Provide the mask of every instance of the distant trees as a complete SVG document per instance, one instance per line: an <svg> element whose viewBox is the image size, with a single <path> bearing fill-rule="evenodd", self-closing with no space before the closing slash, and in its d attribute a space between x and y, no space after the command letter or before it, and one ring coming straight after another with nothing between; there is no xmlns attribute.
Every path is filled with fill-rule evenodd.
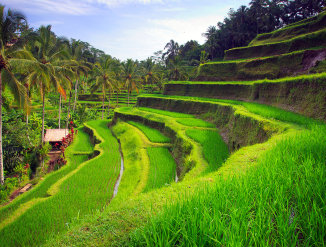
<svg viewBox="0 0 326 247"><path fill-rule="evenodd" d="M309 17L321 12L326 5L324 0L316 0L312 1L302 0L252 0L249 4L249 6L241 6L236 10L230 9L228 16L223 22L219 22L216 26L209 26L207 30L203 35L208 39L204 45L204 49L209 52L211 59L220 58L224 57L224 51L235 47L246 46L256 35L261 33L270 32L274 30Z"/></svg>

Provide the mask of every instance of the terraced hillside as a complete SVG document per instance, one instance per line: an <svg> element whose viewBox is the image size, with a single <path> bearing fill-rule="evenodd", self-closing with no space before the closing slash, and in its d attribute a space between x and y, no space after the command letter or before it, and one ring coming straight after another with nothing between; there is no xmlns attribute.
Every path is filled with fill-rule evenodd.
<svg viewBox="0 0 326 247"><path fill-rule="evenodd" d="M227 81L269 79L275 79L283 77L325 71L326 45L325 13L324 12L317 16L270 33L258 35L247 47L234 48L225 52L225 61L219 62L211 62L201 65L196 80L201 81Z"/></svg>
<svg viewBox="0 0 326 247"><path fill-rule="evenodd" d="M50 241L47 246L95 245L100 246L174 246L213 245L217 243L235 245L240 242L246 245L264 245L265 241L275 244L286 245L297 243L304 245L322 245L325 237L323 229L326 223L322 216L325 211L323 199L325 191L322 185L325 181L324 173L325 155L325 140L326 126L322 123L295 113L264 105L253 104L242 105L240 101L220 102L209 99L197 99L186 97L168 97L162 96L138 97L138 108L118 108L115 113L113 131L120 140L125 159L125 169L117 196L103 212L76 224L64 235ZM150 189L146 189L152 182L152 176L158 164L151 163L151 154L143 150L153 145L145 136L155 138L160 135L147 128L154 128L170 138L171 144L167 144L176 163L178 182L172 182ZM307 207L306 202L312 203L315 207ZM161 166L168 166L168 162L162 161ZM154 154L157 160L161 160L160 155ZM228 145L223 144L221 136ZM227 150L231 150L230 157Z"/></svg>
<svg viewBox="0 0 326 247"><path fill-rule="evenodd" d="M0 211L0 242L10 246L42 245L51 246L324 246L326 237L325 201L326 195L326 176L325 73L273 80L247 81L174 82L165 84L165 95L156 94L138 96L136 107L122 107L115 109L113 121L97 121L86 123L85 130L70 149L69 166L48 177L38 186ZM93 148L87 141L86 134L101 141ZM51 213L38 216L41 220L36 220L35 215L46 209ZM305 25L322 17L316 17L297 25ZM123 170L120 165L119 148L123 156ZM98 155L86 161L86 153ZM73 159L81 155L85 158L77 163ZM291 33L273 37L291 37ZM234 74L239 73L239 67L234 67ZM51 176L60 176L55 182ZM39 239L31 241L37 233Z"/></svg>
<svg viewBox="0 0 326 247"><path fill-rule="evenodd" d="M116 92L112 94L111 93L111 98L109 99L109 94L107 94L104 103L107 108L109 104L109 100L110 100L110 107L114 108L120 106L118 107L123 107L128 105L128 94L125 90L121 92ZM88 104L92 106L97 105L100 107L102 106L103 97L103 93L96 93L92 94L82 94L78 96L78 103L83 104ZM134 92L130 94L129 99L129 105L132 106L136 104L137 98L136 100L138 93Z"/></svg>

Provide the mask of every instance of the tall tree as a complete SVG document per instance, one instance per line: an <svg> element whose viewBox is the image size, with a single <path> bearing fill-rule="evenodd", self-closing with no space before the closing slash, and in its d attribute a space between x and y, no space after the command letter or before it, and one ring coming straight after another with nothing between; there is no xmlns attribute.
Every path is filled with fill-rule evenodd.
<svg viewBox="0 0 326 247"><path fill-rule="evenodd" d="M26 82L32 84L30 85L35 86L39 89L42 100L42 136L41 140L43 145L44 139L44 127L45 105L45 95L50 92L52 86L56 90L61 94L65 94L64 90L61 85L62 81L69 80L67 73L69 73L70 77L73 77L70 68L59 65L61 59L67 58L67 53L59 46L58 48L58 42L56 42L56 37L51 30L51 25L47 26L41 26L37 32L38 36L34 44L35 49L32 53L26 50L25 53L25 58L26 64L28 63L27 69L29 74L26 78Z"/></svg>
<svg viewBox="0 0 326 247"><path fill-rule="evenodd" d="M177 80L175 81L182 80L188 80L188 75L183 65L183 61L179 58L181 57L176 57L173 61L172 59L168 65L169 75L169 79L172 80Z"/></svg>
<svg viewBox="0 0 326 247"><path fill-rule="evenodd" d="M93 72L95 79L95 83L90 91L95 92L100 88L102 92L102 119L104 119L104 102L106 97L106 93L108 90L109 96L108 114L109 116L110 102L111 98L111 94L116 88L116 75L114 71L115 71L115 65L113 61L110 57L108 57L104 60L103 64L97 63L95 64L93 68Z"/></svg>
<svg viewBox="0 0 326 247"><path fill-rule="evenodd" d="M134 90L136 90L138 92L139 83L137 80L137 65L132 59L128 59L126 62L122 63L121 68L121 76L124 82L124 86L127 90L128 96L128 105L129 107L129 103L130 93Z"/></svg>
<svg viewBox="0 0 326 247"><path fill-rule="evenodd" d="M72 70L74 71L76 78L75 85L74 86L75 91L74 95L73 112L75 112L76 104L78 96L78 88L81 77L82 76L84 75L90 70L91 64L86 61L86 57L84 56L84 52L87 48L84 42L83 42L72 39L71 42L66 42L67 46L69 55L69 59L74 61L74 66L72 66Z"/></svg>
<svg viewBox="0 0 326 247"><path fill-rule="evenodd" d="M165 46L164 50L167 50L162 54L162 58L165 60L166 64L171 60L175 60L174 59L179 53L179 44L173 40L170 40Z"/></svg>
<svg viewBox="0 0 326 247"><path fill-rule="evenodd" d="M155 63L152 58L148 58L142 63L141 67L142 73L145 80L145 84L153 84L158 81L158 68L156 64Z"/></svg>
<svg viewBox="0 0 326 247"><path fill-rule="evenodd" d="M8 85L16 95L15 99L19 100L21 92L23 88L16 78L12 72L12 68L10 62L10 58L7 54L11 51L8 50L14 47L11 46L15 46L15 43L18 38L15 33L19 26L20 21L26 18L20 13L9 9L6 13L3 5L0 5L0 47L1 51L0 56L0 182L3 186L4 182L4 171L3 160L2 137L2 89L4 85Z"/></svg>

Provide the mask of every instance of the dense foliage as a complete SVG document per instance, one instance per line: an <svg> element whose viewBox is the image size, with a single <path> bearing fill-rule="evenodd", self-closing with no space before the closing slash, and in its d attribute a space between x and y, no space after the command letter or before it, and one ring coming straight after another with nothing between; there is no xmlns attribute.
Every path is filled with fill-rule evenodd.
<svg viewBox="0 0 326 247"><path fill-rule="evenodd" d="M221 60L224 56L224 52L229 49L248 45L250 41L259 34L273 31L295 22L303 20L322 12L326 2L322 0L313 1L297 0L252 0L247 7L243 5L236 10L230 9L228 15L222 22L218 22L217 25L210 25L202 35L208 40L201 46L197 41L191 40L181 45L173 40L167 43L163 51L156 52L154 58L162 61L166 64L175 63L177 57L183 66L194 66L198 64L207 62L209 57L210 60ZM171 75L169 79L174 79ZM188 70L188 75L191 75ZM177 79L181 79L179 76Z"/></svg>

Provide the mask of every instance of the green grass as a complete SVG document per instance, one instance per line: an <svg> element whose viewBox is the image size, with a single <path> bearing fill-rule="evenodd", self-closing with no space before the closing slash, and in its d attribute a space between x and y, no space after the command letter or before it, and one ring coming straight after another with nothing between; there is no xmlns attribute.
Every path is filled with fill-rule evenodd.
<svg viewBox="0 0 326 247"><path fill-rule="evenodd" d="M85 151L85 149L80 149L79 143L85 142L85 148L87 145L87 151L91 151L93 150L88 137L88 141L86 136L88 136L82 129L78 129L78 134L75 138L74 142L67 148L66 153L67 157L69 161L67 165L60 169L47 175L44 179L31 190L18 197L12 202L6 206L0 209L0 226L3 221L17 210L18 207L27 202L37 198L43 198L48 196L47 192L49 188L59 180L74 170L82 163L87 160L87 155L81 155L75 156L70 154L76 152Z"/></svg>
<svg viewBox="0 0 326 247"><path fill-rule="evenodd" d="M149 162L147 157L145 148L143 148L143 142L141 137L134 127L124 122L119 122L111 128L114 134L119 140L121 144L121 150L123 154L124 162L124 169L121 181L119 186L119 190L116 197L112 201L110 207L115 206L119 207L121 204L130 198L135 196L142 192L146 185L146 177L148 176L148 172Z"/></svg>
<svg viewBox="0 0 326 247"><path fill-rule="evenodd" d="M172 112L168 111L160 110L152 108L140 107L138 107L139 110L153 113L167 116L175 118L194 118L194 116L189 114L180 113L176 112Z"/></svg>
<svg viewBox="0 0 326 247"><path fill-rule="evenodd" d="M169 138L165 136L157 130L149 127L140 123L132 121L128 121L128 123L136 127L142 131L151 142L158 143L166 143L170 142L170 138Z"/></svg>
<svg viewBox="0 0 326 247"><path fill-rule="evenodd" d="M151 190L159 188L163 186L171 184L175 180L176 172L176 164L172 156L167 148L161 147L147 147L147 153L149 157L150 162L149 177L144 192L147 192Z"/></svg>
<svg viewBox="0 0 326 247"><path fill-rule="evenodd" d="M177 122L181 124L186 126L197 127L214 128L215 126L214 124L207 122L201 119L191 118L188 118L184 119L178 119Z"/></svg>
<svg viewBox="0 0 326 247"><path fill-rule="evenodd" d="M305 49L292 51L292 50L277 54L257 54L254 59L251 55L248 59L241 58L238 60L219 62L212 62L204 64L199 67L199 72L197 80L204 81L208 80L219 81L251 80L273 79L291 76L298 73L303 73L303 63L304 58L309 54L310 50L315 50L315 47L306 47ZM304 71L306 74L310 71ZM326 36L326 28L325 30L325 38Z"/></svg>
<svg viewBox="0 0 326 247"><path fill-rule="evenodd" d="M301 35L313 32L321 29L325 27L326 21L326 12L324 12L316 16L288 25L281 29L279 29L269 33L259 34L255 39L250 42L249 46L255 45L259 45L267 43L278 42Z"/></svg>
<svg viewBox="0 0 326 247"><path fill-rule="evenodd" d="M257 159L261 159L263 154L269 152L273 157L275 147L286 136L292 141L295 134L302 129L285 123L288 128L286 132L278 132L270 138L267 142L242 148L232 154L226 162L216 172L212 172L203 176L197 176L145 193L141 193L136 197L132 197L112 203L103 213L99 213L96 217L90 217L85 221L80 221L75 224L68 233L50 242L49 246L76 246L81 244L86 245L119 246L170 246L192 246L219 246L218 242L204 245L198 238L208 238L212 232L217 234L224 231L226 240L225 246L234 246L235 241L246 235L234 225L232 238L228 238L230 222L243 226L248 226L249 231L252 226L241 218L230 218L234 215L241 214L242 207L241 203L243 198L247 198L247 194L256 196L250 198L250 205L255 206L260 202L259 195L267 197L273 185L273 179L269 179L269 183L260 185L260 190L264 191L258 195L254 193L257 186L250 187L250 190L237 181L239 175L244 177L252 171L257 169ZM261 210L257 213L259 217L266 212L270 215L278 215L284 212L282 208L277 208L272 212L268 211L278 200L278 190L283 191L283 185L292 182L293 169L285 179L267 203L259 204ZM159 228L154 229L149 225L138 230L138 238L133 236L134 244L130 242L128 233L137 227L141 227L152 220L158 222L154 215L158 215L164 207L161 219L169 221L168 227L173 230L164 232L167 228ZM296 170L301 161L307 156L304 147L314 150L315 146L310 146L315 140L303 144L299 139L299 146L294 143L294 147L301 147L296 151L300 159L284 160ZM180 137L188 126L183 128L171 118L160 119L166 123L166 128L174 127ZM137 115L155 121L157 116L134 109L123 114L132 116ZM124 132L125 139L120 141L130 150L136 149L129 141L136 131L126 132L121 128L120 133ZM277 222L273 221L263 221L261 225L267 234L274 231ZM264 181L264 176L269 175L271 166L262 172L260 171L251 176L251 180ZM241 243L237 242L237 246L260 246L267 242L255 244L254 240L259 241L260 236L255 234L256 238L248 245L245 238ZM174 214L173 210L167 211L175 201L180 211L180 218ZM312 174L308 173L308 177L320 175L324 177L320 182L325 183L324 170L317 169L318 173ZM261 117L259 124L262 128L271 127L265 123L275 123L275 121L267 121ZM282 165L278 167L285 171L277 171L275 176L288 174L287 166ZM179 245L173 239L169 238L168 234L178 237L182 236ZM319 194L310 193L307 201L311 202L311 198L318 198ZM286 191L290 193L296 191L295 182ZM325 142L325 133L317 133L316 137L322 136L321 144ZM283 161L283 154L287 153L286 149L282 154L277 156L276 161ZM325 159L325 143L319 157ZM142 153L137 149L129 156L138 156ZM248 208L249 216L256 217L255 211ZM252 117L253 125L257 119L252 113L245 116ZM247 111L235 112L235 119ZM320 219L324 219L325 211L321 211L318 215ZM133 184L140 180L128 178ZM313 189L314 183L309 183L307 187ZM198 199L196 204L192 204L194 196ZM234 121L232 126L237 128L238 121ZM315 221L311 220L306 225L314 225ZM226 224L220 226L219 222L224 220ZM236 192L243 193L244 196L239 196ZM144 238L148 238L148 243L144 243ZM212 207L220 204L225 207ZM210 189L209 196L204 193ZM215 187L222 188L216 192ZM194 245L192 241L196 241L198 245ZM295 176L302 175L302 171ZM312 208L309 203L307 209ZM287 243L279 246L288 246ZM324 229L322 224L320 232ZM201 163L206 162L202 158ZM205 216L214 215L210 218ZM319 197L324 198L325 194ZM221 214L215 217L220 211ZM189 227L193 232L188 231ZM119 122L119 124L129 125ZM243 134L253 134L244 132ZM188 158L193 158L194 154ZM288 194L290 199L292 194ZM307 244L302 246L312 246ZM301 213L298 218L301 219ZM188 242L184 244L183 240ZM181 104L180 100L176 101Z"/></svg>
<svg viewBox="0 0 326 247"><path fill-rule="evenodd" d="M225 54L225 60L231 60L247 58L259 57L263 57L288 53L290 52L303 50L310 49L316 47L325 47L325 42L324 42L326 35L326 29L324 29L314 32L292 37L292 38L273 43L274 42L267 43L267 41L262 44L253 45L251 46L234 48L226 51Z"/></svg>
<svg viewBox="0 0 326 247"><path fill-rule="evenodd" d="M286 77L278 79L272 79L274 80L268 79L259 80L243 81L171 81L166 84L179 84L190 85L194 84L199 85L203 84L222 85L234 84L243 85L251 85L269 83L286 83L295 82L299 84L301 83L315 81L319 83L323 83L326 79L326 72L321 73L305 75L294 76L290 77ZM147 94L142 94L144 95L140 95L140 98L141 97ZM156 96L155 94L154 97Z"/></svg>
<svg viewBox="0 0 326 247"><path fill-rule="evenodd" d="M205 158L209 165L209 168L205 171L207 172L211 172L217 170L226 160L229 156L229 152L228 147L223 140L217 131L206 130L188 129L190 130L186 130L186 135L188 136L197 142L202 146L202 150L204 158Z"/></svg>
<svg viewBox="0 0 326 247"><path fill-rule="evenodd" d="M75 153L88 152L92 152L94 147L93 146L90 139L90 136L80 128L78 130L78 135L77 133L78 139L77 137L72 148L72 152Z"/></svg>
<svg viewBox="0 0 326 247"><path fill-rule="evenodd" d="M72 220L93 213L97 210L101 210L110 202L116 180L120 171L120 160L119 147L118 143L111 133L107 126L108 121L94 121L87 123L90 127L96 129L96 134L102 142L97 145L97 149L102 150L100 155L88 161L78 165L77 169L58 180L46 191L50 196L33 205L17 219L2 229L0 233L0 241L3 246L39 246L49 238L61 232L67 231Z"/></svg>
<svg viewBox="0 0 326 247"><path fill-rule="evenodd" d="M135 246L285 246L321 246L325 245L326 232L325 205L326 191L325 187L326 181L325 171L326 153L326 127L310 130L298 134L283 140L259 158L256 168L249 170L245 175L236 176L231 179L218 179L216 183L204 186L191 196L185 195L176 201L174 205L165 207L161 214L155 217L144 227L140 228L132 234L132 241L126 245Z"/></svg>
<svg viewBox="0 0 326 247"><path fill-rule="evenodd" d="M252 113L256 114L269 119L273 119L281 121L295 124L307 127L317 124L321 124L321 122L317 120L312 119L296 113L280 109L276 107L266 105L258 103L230 100L215 99L211 98L193 97L178 96L160 95L153 96L149 95L143 95L142 97L164 98L169 99L181 100L190 101L205 102L220 103L238 106L243 106L247 110Z"/></svg>

